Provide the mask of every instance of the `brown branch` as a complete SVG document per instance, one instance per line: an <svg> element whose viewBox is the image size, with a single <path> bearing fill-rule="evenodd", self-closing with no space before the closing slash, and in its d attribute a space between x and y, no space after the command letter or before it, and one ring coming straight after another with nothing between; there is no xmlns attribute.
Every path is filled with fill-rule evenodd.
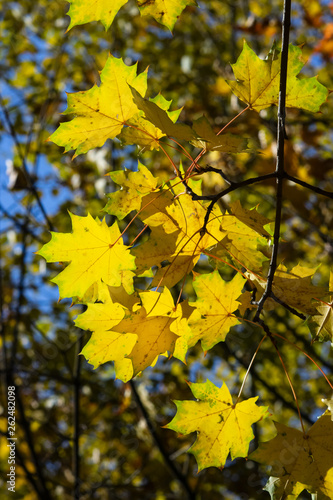
<svg viewBox="0 0 333 500"><path fill-rule="evenodd" d="M281 64L278 115L277 140L277 154L276 171L276 212L272 254L267 279L266 287L264 292L257 305L257 311L253 321L258 321L266 300L271 296L273 282L277 264L282 214L283 194L283 181L285 176L284 163L284 144L286 136L285 129L285 119L286 97L289 38L291 10L291 0L284 0L282 27L282 41Z"/></svg>
<svg viewBox="0 0 333 500"><path fill-rule="evenodd" d="M145 420L148 429L166 464L172 473L175 477L182 485L187 494L188 500L196 500L196 494L192 490L189 485L187 479L178 469L171 458L169 456L162 443L160 439L145 407L141 400L141 399L136 388L135 382L132 379L129 383L134 397L139 408Z"/></svg>

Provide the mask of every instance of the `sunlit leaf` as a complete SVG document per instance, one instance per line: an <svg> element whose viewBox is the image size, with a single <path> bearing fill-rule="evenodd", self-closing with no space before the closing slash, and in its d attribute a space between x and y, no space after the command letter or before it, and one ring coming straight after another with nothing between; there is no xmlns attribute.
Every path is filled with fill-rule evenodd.
<svg viewBox="0 0 333 500"><path fill-rule="evenodd" d="M120 220L122 219L132 211L140 209L142 197L156 189L157 184L157 180L146 167L139 162L137 172L120 170L111 172L108 174L115 183L122 187L121 189L107 195L108 201L104 209L108 213L116 216Z"/></svg>
<svg viewBox="0 0 333 500"><path fill-rule="evenodd" d="M130 85L144 95L147 87L147 71L137 75L136 65L130 66L125 65L123 61L110 55L100 75L101 81L100 87L96 85L87 91L68 94L68 106L64 114L74 114L75 116L71 121L62 123L49 139L58 145L64 147L66 152L72 149L76 150L74 157L87 152L93 148L102 146L108 138L115 138L121 131L125 123L137 113L138 109L133 100Z"/></svg>
<svg viewBox="0 0 333 500"><path fill-rule="evenodd" d="M202 116L193 123L193 131L197 134L197 138L191 140L191 144L199 148L204 148L210 151L219 151L227 153L239 153L245 151L248 147L248 141L246 138L226 133L224 134L216 135L206 117Z"/></svg>
<svg viewBox="0 0 333 500"><path fill-rule="evenodd" d="M72 233L52 233L52 239L37 253L45 258L47 262L71 262L57 277L51 280L58 285L61 298L74 296L82 297L92 284L102 279L105 283L111 286L119 286L126 283L127 293L133 292L132 278L135 267L134 257L130 255L128 248L123 243L117 223L110 227L107 226L105 221L94 220L90 215L82 217L70 214L73 228Z"/></svg>
<svg viewBox="0 0 333 500"><path fill-rule="evenodd" d="M243 50L237 61L232 67L236 81L227 80L227 82L235 95L252 109L259 111L273 105L277 105L279 98L281 55L280 51L274 46L265 60L260 59L244 40ZM298 78L297 76L303 67L304 63L301 48L289 44L289 52L287 82L286 99L286 106L298 108L314 112L319 111L320 106L325 102L329 91L323 85L318 82L317 77L308 78L306 77Z"/></svg>
<svg viewBox="0 0 333 500"><path fill-rule="evenodd" d="M240 274L237 274L232 281L226 282L222 279L218 271L207 274L203 274L195 277L193 284L197 296L197 300L189 304L195 309L189 320L189 325L192 332L190 337L196 341L201 340L202 349L205 351L210 349L217 343L224 340L231 327L239 323L238 318L233 314L237 309L240 304L237 300L241 293L246 281Z"/></svg>
<svg viewBox="0 0 333 500"><path fill-rule="evenodd" d="M232 459L247 456L250 441L254 438L251 425L268 416L267 408L256 406L257 397L234 404L226 384L219 388L207 379L207 383L196 383L190 384L191 390L197 401L175 401L177 408L177 413L174 419L165 427L182 434L187 434L197 431L198 435L197 439L190 451L195 456L199 470L212 466L223 468L230 452Z"/></svg>
<svg viewBox="0 0 333 500"><path fill-rule="evenodd" d="M266 487L270 494L272 500L291 500L296 499L303 490L318 494L318 498L330 500L333 496L333 423L327 411L316 421L306 434L277 422L274 422L278 434L271 440L262 444L248 457L262 464L272 466L271 473L272 477Z"/></svg>

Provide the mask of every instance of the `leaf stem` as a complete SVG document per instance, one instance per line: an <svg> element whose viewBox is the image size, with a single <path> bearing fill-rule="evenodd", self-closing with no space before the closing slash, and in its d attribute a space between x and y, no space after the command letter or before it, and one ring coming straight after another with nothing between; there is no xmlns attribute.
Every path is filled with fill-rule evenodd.
<svg viewBox="0 0 333 500"><path fill-rule="evenodd" d="M247 379L251 368L257 354L258 353L262 343L267 337L267 335L265 335L261 340L259 343L255 352L253 355L249 365L247 371L245 375L240 389L238 394L237 399L235 404L237 404L239 400L241 395Z"/></svg>
<svg viewBox="0 0 333 500"><path fill-rule="evenodd" d="M247 106L247 107L242 110L233 118L216 134L217 136L221 134L229 125L239 117L246 111L250 108L250 105Z"/></svg>
<svg viewBox="0 0 333 500"><path fill-rule="evenodd" d="M332 390L333 390L333 386L324 372L312 357L305 352L305 351L289 340L283 336L279 334L275 333L272 333L272 335L278 337L287 342L303 354L319 369L322 374Z"/></svg>
<svg viewBox="0 0 333 500"><path fill-rule="evenodd" d="M260 326L262 327L266 334L270 339L271 341L273 346L277 353L284 371L291 389L297 408L297 410L299 417L302 429L304 435L306 434L300 409L297 397L292 382L285 364L283 360L280 352L273 337L274 335L270 330L263 320L259 318L257 321Z"/></svg>

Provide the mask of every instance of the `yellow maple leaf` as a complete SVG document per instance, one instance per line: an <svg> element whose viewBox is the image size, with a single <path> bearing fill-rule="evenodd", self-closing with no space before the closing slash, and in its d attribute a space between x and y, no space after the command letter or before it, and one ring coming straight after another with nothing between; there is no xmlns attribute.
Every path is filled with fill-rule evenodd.
<svg viewBox="0 0 333 500"><path fill-rule="evenodd" d="M154 17L156 21L170 29L170 31L172 30L176 21L179 17L181 13L187 5L196 5L195 0L149 0L151 1L143 0L138 0L138 5L141 15L150 15Z"/></svg>
<svg viewBox="0 0 333 500"><path fill-rule="evenodd" d="M138 171L119 170L111 172L108 174L115 183L121 186L121 189L107 195L108 199L107 205L105 206L104 211L112 215L116 215L119 220L123 219L127 215L134 210L139 210L141 206L141 199L149 193L155 191L158 181L145 166L138 162Z"/></svg>
<svg viewBox="0 0 333 500"><path fill-rule="evenodd" d="M222 217L221 222L221 234L220 241L210 253L211 256L222 257L226 254L231 257L233 261L253 271L257 271L261 270L264 262L269 259L259 249L268 248L267 239L259 234L258 232L240 220L236 216L227 214Z"/></svg>
<svg viewBox="0 0 333 500"><path fill-rule="evenodd" d="M189 304L196 308L189 319L189 325L191 329L191 336L188 340L192 345L200 339L203 350L206 351L212 348L217 343L224 340L231 327L239 323L238 318L233 315L240 304L237 300L241 293L246 281L239 273L229 282L225 282L221 277L217 270L211 273L196 276L193 285L197 295L197 301Z"/></svg>
<svg viewBox="0 0 333 500"><path fill-rule="evenodd" d="M72 233L51 233L52 239L37 253L45 258L47 262L71 262L57 277L51 280L58 285L60 297L83 297L91 285L100 280L111 286L119 286L123 284L128 293L133 293L133 280L135 265L134 257L129 252L128 247L123 244L120 231L116 222L109 228L105 221L94 220L90 214L84 218L70 213L73 228Z"/></svg>
<svg viewBox="0 0 333 500"><path fill-rule="evenodd" d="M318 493L318 498L329 500L333 498L333 424L330 413L326 411L313 425L306 434L296 429L290 428L278 422L274 422L278 434L272 440L260 444L258 448L248 457L264 465L272 465L271 477L265 488L269 491L273 499L293 500L305 489L312 493Z"/></svg>
<svg viewBox="0 0 333 500"><path fill-rule="evenodd" d="M317 313L316 304L313 299L325 296L329 294L328 290L324 287L316 286L312 284L312 277L317 269L306 268L298 265L288 271L284 265L280 264L277 269L274 278L272 290L275 296L292 307L307 314L314 315ZM266 279L259 279L258 276L251 275L250 280L255 282L258 290L257 298L260 298L266 285ZM266 306L271 307L276 307L272 299L268 299Z"/></svg>
<svg viewBox="0 0 333 500"><path fill-rule="evenodd" d="M65 152L73 149L77 150L74 156L85 153L90 149L102 146L108 138L115 138L121 131L125 123L139 111L133 100L129 84L144 95L147 88L147 72L136 75L137 65L127 66L123 61L110 55L100 75L101 85L97 85L86 91L68 94L68 106L64 114L75 114L75 118L68 122L62 123L59 127L48 139L65 148Z"/></svg>
<svg viewBox="0 0 333 500"><path fill-rule="evenodd" d="M111 25L120 8L127 3L127 0L68 0L71 5L68 14L71 18L71 21L68 30L75 26L94 21L101 21L107 30ZM141 15L151 15L161 24L172 30L175 23L184 9L188 5L196 5L195 0L151 0L148 2L139 0L138 5Z"/></svg>
<svg viewBox="0 0 333 500"><path fill-rule="evenodd" d="M67 14L70 16L71 20L68 30L75 26L87 23L91 21L101 21L107 30L112 23L115 16L123 5L127 3L128 0L111 0L95 0L91 1L85 0L68 0L71 5Z"/></svg>
<svg viewBox="0 0 333 500"><path fill-rule="evenodd" d="M136 264L140 272L167 261L167 265L158 269L153 281L152 286L160 284L170 288L191 271L205 249L214 245L221 239L220 222L222 215L219 209L215 208L212 212L207 227L205 235L201 233L206 213L206 207L202 204L195 201L187 194L180 195L181 187L178 180L171 183L173 193L166 189L159 193L153 193L142 199L143 210L139 213L141 220L152 228L149 239L144 243L131 251L136 257ZM178 196L175 201L174 194Z"/></svg>
<svg viewBox="0 0 333 500"><path fill-rule="evenodd" d="M192 341L191 329L188 324L188 319L193 309L193 308L189 306L188 301L184 301L175 305L170 290L165 286L162 293L150 290L142 293L140 293L140 299L147 312L147 316L156 315L158 309L158 315L168 317L174 320L170 326L170 330L176 334L177 336L173 353L173 356L182 361L185 362L185 357L189 347L192 347L198 340Z"/></svg>
<svg viewBox="0 0 333 500"><path fill-rule="evenodd" d="M208 380L204 383L197 383L189 384L192 392L197 401L174 401L177 407L177 413L173 420L165 427L181 434L188 434L197 430L198 436L190 451L195 457L198 464L198 470L214 466L222 469L230 452L232 459L247 456L250 442L254 436L250 425L270 415L265 407L258 407L255 402L258 398L251 398L242 402L234 404L226 384L219 388Z"/></svg>
<svg viewBox="0 0 333 500"><path fill-rule="evenodd" d="M281 53L274 44L272 49L265 60L260 59L244 41L243 49L237 61L232 67L236 81L227 81L234 94L251 108L258 112L272 105L278 105L279 95L279 87L281 67ZM307 78L306 77L300 78L297 77L304 65L301 48L290 44L289 46L287 84L286 95L286 107L294 107L316 112L327 98L328 90L321 84L317 81L317 77Z"/></svg>
<svg viewBox="0 0 333 500"><path fill-rule="evenodd" d="M261 235L269 237L270 235L264 227L264 226L268 224L272 221L267 218L258 212L257 212L256 208L249 210L242 207L240 201L236 200L235 202L230 203L230 207L233 215L249 227Z"/></svg>

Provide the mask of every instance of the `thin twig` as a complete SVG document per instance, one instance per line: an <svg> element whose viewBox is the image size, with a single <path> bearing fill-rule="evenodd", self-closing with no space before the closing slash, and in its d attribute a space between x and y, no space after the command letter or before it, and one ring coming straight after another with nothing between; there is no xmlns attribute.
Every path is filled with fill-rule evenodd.
<svg viewBox="0 0 333 500"><path fill-rule="evenodd" d="M53 225L48 216L30 174L27 166L26 159L24 155L21 150L21 145L19 141L14 127L12 123L8 112L4 103L1 94L0 97L0 105L6 121L8 127L11 135L15 144L19 156L22 162L22 167L25 175L29 190L31 191L35 198L39 207L48 226L50 231L54 230L53 229Z"/></svg>

